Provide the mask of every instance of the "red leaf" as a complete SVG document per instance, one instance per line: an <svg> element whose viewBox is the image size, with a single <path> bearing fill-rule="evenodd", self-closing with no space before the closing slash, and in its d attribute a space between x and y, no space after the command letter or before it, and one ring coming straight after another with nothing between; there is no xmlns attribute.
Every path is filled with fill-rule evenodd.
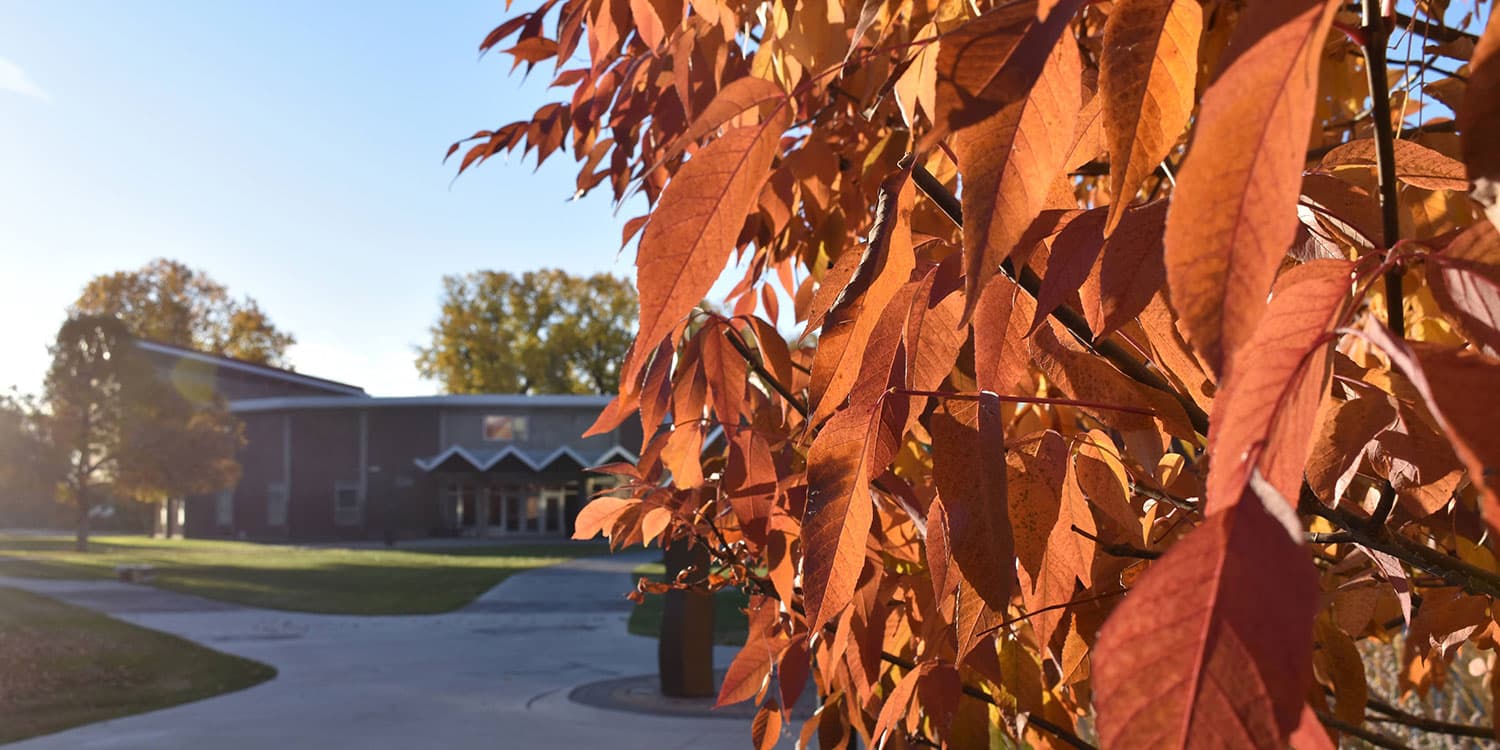
<svg viewBox="0 0 1500 750"><path fill-rule="evenodd" d="M1081 61L1075 43L1057 43L1036 59L1017 50L997 80L1015 80L1015 89L993 94L1007 97L1005 105L977 123L955 130L954 145L962 175L963 235L967 305L964 318L969 319L986 283L997 273L1001 262L1010 256L1034 218L1047 206L1051 190L1066 168L1066 162L1073 143L1073 129L1083 102ZM1046 24L1035 27L1025 38L1029 39ZM1053 13L1065 13L1063 2ZM945 38L942 50L946 52L950 43Z"/></svg>
<svg viewBox="0 0 1500 750"><path fill-rule="evenodd" d="M640 323L636 353L621 370L622 380L631 381L639 376L646 356L681 323L682 319L702 300L720 274L738 240L744 220L770 170L783 131L790 125L790 108L780 107L760 124L733 129L695 154L668 183L641 239L637 257L637 282L640 294Z"/></svg>
<svg viewBox="0 0 1500 750"><path fill-rule="evenodd" d="M1428 283L1438 304L1454 321L1461 332L1474 343L1492 356L1500 354L1500 234L1492 223L1482 222L1470 227L1453 239L1442 251L1427 256L1426 263Z"/></svg>
<svg viewBox="0 0 1500 750"><path fill-rule="evenodd" d="M1121 0L1111 10L1105 24L1100 63L1099 91L1111 158L1111 200L1104 232L1112 235L1137 191L1169 152L1188 123L1193 108L1198 64L1198 43L1202 28L1202 9L1197 0Z"/></svg>
<svg viewBox="0 0 1500 750"><path fill-rule="evenodd" d="M951 532L951 551L958 570L990 607L1002 613L1008 607L1012 589L1015 554L1007 503L1003 424L999 401L992 393L982 393L979 402L950 400L931 419L933 471Z"/></svg>
<svg viewBox="0 0 1500 750"><path fill-rule="evenodd" d="M752 721L752 737L756 750L772 750L777 744L782 732L783 719L780 707L776 701L770 700L758 709Z"/></svg>
<svg viewBox="0 0 1500 750"><path fill-rule="evenodd" d="M752 699L764 689L771 672L776 655L786 646L786 638L772 628L778 615L775 600L763 599L752 599L749 611L749 623L747 641L731 663L725 675L715 706L720 707Z"/></svg>
<svg viewBox="0 0 1500 750"><path fill-rule="evenodd" d="M807 456L808 499L803 521L804 576L805 606L811 631L817 631L850 602L865 562L866 544L873 513L870 479L884 467L876 464L875 454L884 452L888 459L894 452L894 446L881 447L882 425L904 424L904 413L899 422L891 418L890 404L904 401L900 399L877 399L874 404L853 405L834 414L817 434Z"/></svg>
<svg viewBox="0 0 1500 750"><path fill-rule="evenodd" d="M1322 259L1293 268L1280 279L1266 313L1254 334L1235 358L1244 360L1243 367L1235 366L1224 379L1213 406L1207 500L1212 509L1239 500L1253 469L1258 468L1283 497L1297 498L1315 430L1315 419L1328 381L1330 341L1325 335L1337 324L1350 297L1352 263Z"/></svg>
<svg viewBox="0 0 1500 750"><path fill-rule="evenodd" d="M1318 602L1317 574L1303 545L1275 515L1291 515L1283 498L1262 498L1248 489L1245 499L1209 516L1202 525L1178 542L1142 576L1102 628L1091 659L1101 746L1112 748L1282 748L1297 725L1312 676L1313 622Z"/></svg>
<svg viewBox="0 0 1500 750"><path fill-rule="evenodd" d="M1395 169L1398 180L1419 188L1435 190L1466 191L1469 185L1462 163L1431 149L1408 140L1396 140L1393 144L1396 164ZM1375 138L1362 138L1341 145L1324 155L1320 165L1326 169L1352 164L1375 166L1377 148Z"/></svg>
<svg viewBox="0 0 1500 750"><path fill-rule="evenodd" d="M815 423L834 411L850 393L866 356L866 347L887 306L908 281L916 262L911 242L910 220L914 202L914 188L910 182L908 171L902 170L888 177L882 184L870 240L854 273L825 318L813 365L809 392L814 411L810 421Z"/></svg>
<svg viewBox="0 0 1500 750"><path fill-rule="evenodd" d="M1036 300L1036 308L1028 332L1028 336L1059 306L1065 303L1069 297L1080 289L1104 246L1104 229L1107 216L1107 208L1099 208L1086 212L1066 225L1049 242L1050 248L1046 257L1046 269Z"/></svg>
<svg viewBox="0 0 1500 750"><path fill-rule="evenodd" d="M1364 332L1411 381L1421 395L1433 417L1452 440L1454 451L1469 470L1469 478L1483 493L1481 506L1486 520L1493 530L1500 530L1500 499L1493 474L1500 465L1500 432L1492 428L1500 419L1500 401L1484 398L1474 398L1474 394L1490 393L1500 378L1500 361L1462 349L1448 348L1417 342L1405 342L1392 336L1383 328L1371 325Z"/></svg>
<svg viewBox="0 0 1500 750"><path fill-rule="evenodd" d="M1247 5L1235 28L1221 70L1203 96L1190 153L1177 179L1165 235L1166 261L1172 303L1182 317L1189 338L1216 374L1222 374L1232 354L1250 338L1265 307L1266 294L1297 229L1296 206L1310 127L1315 108L1322 47L1337 3L1326 0L1266 0Z"/></svg>
<svg viewBox="0 0 1500 750"><path fill-rule="evenodd" d="M1120 223L1109 237L1080 289L1084 313L1097 339L1104 337L1143 312L1166 281L1163 241L1168 204L1165 200L1126 210Z"/></svg>
<svg viewBox="0 0 1500 750"><path fill-rule="evenodd" d="M591 500L583 506L575 522L575 530L572 539L589 540L611 526L618 517L628 508L640 504L638 500L605 496Z"/></svg>
<svg viewBox="0 0 1500 750"><path fill-rule="evenodd" d="M725 85L710 102L697 116L683 133L668 144L660 157L655 160L657 164L665 163L680 154L688 146L713 133L749 111L762 105L781 101L787 97L786 92L774 82L751 76L745 76L734 80Z"/></svg>
<svg viewBox="0 0 1500 750"><path fill-rule="evenodd" d="M1055 3L1043 22L1037 20L1038 2L1027 1L1002 4L945 35L940 43L936 69L934 126L924 140L935 144L953 131L980 123L1014 102L1021 93L1032 89L1069 22L1083 3L1079 0L1066 0Z"/></svg>
<svg viewBox="0 0 1500 750"><path fill-rule="evenodd" d="M1494 136L1492 124L1500 118L1500 25L1492 12L1484 32L1469 63L1469 82L1463 103L1456 114L1467 175L1474 183L1472 197L1483 206L1492 224L1500 228L1500 144Z"/></svg>

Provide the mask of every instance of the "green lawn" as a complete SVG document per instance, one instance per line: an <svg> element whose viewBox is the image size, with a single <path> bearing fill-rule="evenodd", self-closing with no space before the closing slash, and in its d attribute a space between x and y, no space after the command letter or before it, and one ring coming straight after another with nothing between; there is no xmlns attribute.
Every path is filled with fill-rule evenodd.
<svg viewBox="0 0 1500 750"><path fill-rule="evenodd" d="M0 744L85 724L161 708L250 687L275 676L275 670L263 664L213 651L176 637L138 627L27 592L0 587Z"/></svg>
<svg viewBox="0 0 1500 750"><path fill-rule="evenodd" d="M335 614L429 614L456 610L512 574L573 558L607 551L605 544L567 541L433 550L307 548L228 541L151 539L144 537L99 537L91 540L91 552L75 553L71 537L25 537L0 535L0 575L54 578L112 578L116 564L151 564L156 570L155 586L210 598L266 608Z"/></svg>
<svg viewBox="0 0 1500 750"><path fill-rule="evenodd" d="M716 644L740 646L745 642L748 630L747 619L743 609L748 606L748 597L741 590L732 588L718 591L714 598L715 609L714 638ZM628 624L628 633L655 638L659 637L663 612L663 601L660 595L646 594L643 602L633 609ZM648 563L639 566L632 571L632 581L642 577L648 577L659 581L665 579L665 567L660 563Z"/></svg>

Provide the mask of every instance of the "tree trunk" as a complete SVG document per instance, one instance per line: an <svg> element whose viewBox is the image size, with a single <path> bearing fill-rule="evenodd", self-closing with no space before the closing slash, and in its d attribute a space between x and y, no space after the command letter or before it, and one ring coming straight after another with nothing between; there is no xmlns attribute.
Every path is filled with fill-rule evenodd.
<svg viewBox="0 0 1500 750"><path fill-rule="evenodd" d="M80 552L88 552L90 525L90 506L87 492L80 488L76 495L77 509L75 544L75 549Z"/></svg>
<svg viewBox="0 0 1500 750"><path fill-rule="evenodd" d="M664 594L663 611L658 653L661 694L673 697L711 697L716 694L713 666L714 605L712 594L694 591L672 590ZM709 560L706 548L684 539L667 546L664 557L667 581L674 580L681 570L692 566L700 576L707 569Z"/></svg>

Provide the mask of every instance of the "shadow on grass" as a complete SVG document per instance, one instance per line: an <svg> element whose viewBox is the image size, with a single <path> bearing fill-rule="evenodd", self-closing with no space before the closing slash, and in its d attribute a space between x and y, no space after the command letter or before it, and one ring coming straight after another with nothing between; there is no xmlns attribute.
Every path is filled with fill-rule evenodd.
<svg viewBox="0 0 1500 750"><path fill-rule="evenodd" d="M149 564L155 569L154 587L255 607L328 614L386 615L438 614L459 609L513 574L587 555L607 552L606 546L583 543L518 544L421 550L306 548L236 542L107 538L96 542L89 553L74 552L68 539L0 538L0 575L42 578L96 579L113 577L116 564Z"/></svg>
<svg viewBox="0 0 1500 750"><path fill-rule="evenodd" d="M0 587L0 697L0 743L61 731L71 727L172 706L250 687L275 677L276 671L267 665L214 651L174 636L141 628L42 596Z"/></svg>

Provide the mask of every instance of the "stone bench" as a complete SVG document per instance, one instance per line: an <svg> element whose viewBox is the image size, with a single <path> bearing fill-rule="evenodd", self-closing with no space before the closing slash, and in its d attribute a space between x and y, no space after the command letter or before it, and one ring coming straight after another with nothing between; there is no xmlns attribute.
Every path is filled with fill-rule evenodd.
<svg viewBox="0 0 1500 750"><path fill-rule="evenodd" d="M114 571L119 581L130 583L147 583L154 579L154 566L147 564L123 564L115 566Z"/></svg>

